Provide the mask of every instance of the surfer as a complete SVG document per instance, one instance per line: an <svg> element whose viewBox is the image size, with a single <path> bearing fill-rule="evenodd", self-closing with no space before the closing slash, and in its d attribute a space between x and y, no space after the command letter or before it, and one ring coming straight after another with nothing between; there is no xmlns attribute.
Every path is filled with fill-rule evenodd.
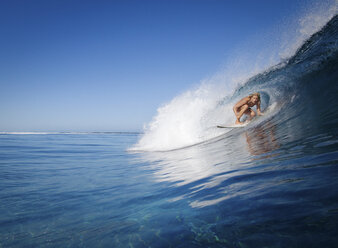
<svg viewBox="0 0 338 248"><path fill-rule="evenodd" d="M241 117L245 114L249 116L249 121L254 117L255 117L256 114L251 108L256 105L258 115L264 115L261 113L260 106L260 93L254 93L242 99L234 105L233 110L236 116L236 124L242 124L242 122L240 120Z"/></svg>

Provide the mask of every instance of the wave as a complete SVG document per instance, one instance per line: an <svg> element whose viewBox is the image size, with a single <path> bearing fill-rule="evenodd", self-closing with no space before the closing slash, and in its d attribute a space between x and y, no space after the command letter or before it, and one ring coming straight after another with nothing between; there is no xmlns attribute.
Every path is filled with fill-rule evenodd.
<svg viewBox="0 0 338 248"><path fill-rule="evenodd" d="M273 118L278 118L280 123L293 118L297 119L300 123L307 121L314 123L322 121L329 122L336 117L337 109L334 99L337 91L336 81L337 77L335 70L337 63L337 33L338 21L336 4L334 4L329 15L325 15L326 22L323 22L323 18L313 18L313 22L319 21L312 26L312 33L294 53L290 58L284 59L267 69L261 69L260 73L254 70L247 73L233 76L227 79L226 84L220 84L216 81L225 77L217 75L212 79L204 81L200 86L174 98L171 102L159 108L156 116L145 128L144 133L138 142L129 150L138 151L165 151L189 146L214 139L233 131L215 128L220 124L233 124L235 119L232 110L233 105L241 98L253 92L260 92L262 97L262 108L267 114L254 123L254 127ZM326 109L326 114L315 112L320 108ZM304 21L302 21L302 31L301 36L304 40ZM253 128L253 125L248 125L245 129ZM333 111L329 106L335 106ZM310 34L308 27L305 31ZM294 49L293 43L290 49Z"/></svg>

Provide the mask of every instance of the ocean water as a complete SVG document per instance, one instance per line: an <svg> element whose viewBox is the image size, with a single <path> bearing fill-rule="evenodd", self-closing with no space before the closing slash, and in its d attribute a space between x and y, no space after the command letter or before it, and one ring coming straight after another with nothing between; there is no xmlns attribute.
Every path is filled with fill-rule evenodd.
<svg viewBox="0 0 338 248"><path fill-rule="evenodd" d="M337 43L338 17L334 16L322 29L311 36L291 58L251 78L231 95L216 101L212 109L204 108L199 133L189 133L181 139L172 135L171 130L162 129L156 120L147 132L138 133L0 133L0 247L233 247L237 248L254 247L338 247L338 75L337 68L338 56ZM245 127L226 130L215 128L217 121L227 122L226 118L214 119L220 111L225 111L239 99L255 90L262 93L262 107L266 114ZM187 128L177 124L173 129ZM163 132L159 140L158 129ZM160 115L172 106L168 105Z"/></svg>

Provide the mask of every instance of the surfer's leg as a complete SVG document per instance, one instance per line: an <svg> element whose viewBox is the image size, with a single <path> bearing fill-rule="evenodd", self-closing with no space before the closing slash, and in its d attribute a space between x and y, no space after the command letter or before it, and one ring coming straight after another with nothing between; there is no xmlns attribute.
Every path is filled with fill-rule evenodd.
<svg viewBox="0 0 338 248"><path fill-rule="evenodd" d="M249 106L246 104L242 106L239 112L237 112L236 116L237 120L236 118L236 124L241 124L240 119L247 110L248 112Z"/></svg>
<svg viewBox="0 0 338 248"><path fill-rule="evenodd" d="M250 108L248 109L246 114L250 115L249 116L249 121L253 119L251 118L254 118L256 114L256 113Z"/></svg>

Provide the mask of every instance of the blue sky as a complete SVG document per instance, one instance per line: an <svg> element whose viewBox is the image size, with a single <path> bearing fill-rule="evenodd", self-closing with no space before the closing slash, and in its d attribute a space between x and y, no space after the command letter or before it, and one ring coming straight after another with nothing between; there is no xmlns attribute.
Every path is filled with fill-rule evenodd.
<svg viewBox="0 0 338 248"><path fill-rule="evenodd" d="M280 0L188 0L127 1L43 0L2 0L0 6L0 131L137 131L155 115L157 107L197 84L203 79L216 73L218 69L228 58L230 52L259 34L275 28L283 20L293 15L310 1Z"/></svg>

